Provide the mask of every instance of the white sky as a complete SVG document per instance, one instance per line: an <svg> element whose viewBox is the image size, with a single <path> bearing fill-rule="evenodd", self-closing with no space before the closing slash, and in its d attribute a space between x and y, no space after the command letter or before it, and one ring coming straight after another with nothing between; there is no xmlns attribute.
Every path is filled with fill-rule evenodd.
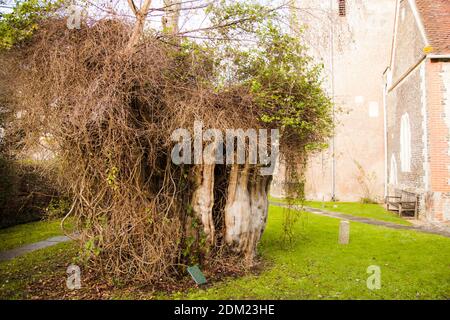
<svg viewBox="0 0 450 320"><path fill-rule="evenodd" d="M117 15L125 18L134 19L134 15L129 7L127 0L74 0L73 3L81 7L88 7L88 15L91 19L96 20L106 17ZM179 26L181 31L194 30L207 27L210 23L205 13L205 6L220 1L218 0L178 0L182 2L182 8ZM161 30L161 20L164 13L162 9L164 9L163 0L153 0L149 14L147 18L147 22L146 26L157 30ZM280 6L281 3L285 3L290 0L254 0L252 1L272 7ZM0 5L0 12L8 12L11 10L8 7L14 6L15 0L4 0L5 5ZM135 3L139 8L144 0L134 0Z"/></svg>
<svg viewBox="0 0 450 320"><path fill-rule="evenodd" d="M180 28L180 31L194 30L207 27L210 23L205 13L205 7L210 4L214 4L220 0L178 0L182 2L182 10L179 24ZM134 15L128 5L127 0L101 0L99 1L88 1L90 4L90 16L93 17L112 16L113 11L116 14L126 18L134 19ZM163 0L153 0L149 14L147 18L147 24L146 26L160 31L161 25L161 19L164 14L163 9L164 7ZM270 7L275 7L290 0L253 0L254 2L266 5ZM135 3L139 8L143 1L143 0L135 0ZM83 0L77 1L82 2Z"/></svg>

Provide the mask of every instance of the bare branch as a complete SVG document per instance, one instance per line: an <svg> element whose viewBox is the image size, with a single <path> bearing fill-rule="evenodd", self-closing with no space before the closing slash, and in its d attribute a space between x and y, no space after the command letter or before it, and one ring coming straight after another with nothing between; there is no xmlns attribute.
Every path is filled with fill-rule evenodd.
<svg viewBox="0 0 450 320"><path fill-rule="evenodd" d="M131 9L135 16L139 15L138 14L138 11L136 6L133 0L128 0L128 3Z"/></svg>
<svg viewBox="0 0 450 320"><path fill-rule="evenodd" d="M132 34L126 48L125 52L128 53L132 52L133 49L136 45L137 44L144 29L146 16L147 16L151 4L151 0L145 0L144 3L140 9L135 13L136 17L136 21L133 30ZM131 4L134 5L134 2L131 0Z"/></svg>

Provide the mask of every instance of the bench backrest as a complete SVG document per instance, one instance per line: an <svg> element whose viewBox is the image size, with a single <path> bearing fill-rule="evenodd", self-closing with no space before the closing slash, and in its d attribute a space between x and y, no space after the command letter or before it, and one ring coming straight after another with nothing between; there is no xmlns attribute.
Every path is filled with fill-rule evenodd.
<svg viewBox="0 0 450 320"><path fill-rule="evenodd" d="M403 190L396 189L395 192L396 196L401 197L401 201L414 202L418 200L418 196L416 193L410 192Z"/></svg>

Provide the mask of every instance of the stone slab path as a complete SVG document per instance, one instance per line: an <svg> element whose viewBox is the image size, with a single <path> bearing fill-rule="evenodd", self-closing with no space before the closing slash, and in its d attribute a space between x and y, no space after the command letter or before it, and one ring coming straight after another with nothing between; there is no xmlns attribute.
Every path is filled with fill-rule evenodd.
<svg viewBox="0 0 450 320"><path fill-rule="evenodd" d="M422 226L409 226L366 218L362 217L352 216L352 215L335 212L327 211L315 208L295 205L292 207L296 210L309 212L315 214L339 219L353 221L373 225L381 226L394 229L412 230L421 232L426 233L439 235L444 236L450 238L450 230L447 229L449 228L439 227L431 224ZM275 206L282 207L289 207L284 203L274 202L270 202L270 204Z"/></svg>
<svg viewBox="0 0 450 320"><path fill-rule="evenodd" d="M34 243L29 244L6 251L0 252L0 261L5 261L10 260L17 257L36 250L49 247L61 243L66 242L72 240L66 236L57 236L55 237L49 238L45 240Z"/></svg>

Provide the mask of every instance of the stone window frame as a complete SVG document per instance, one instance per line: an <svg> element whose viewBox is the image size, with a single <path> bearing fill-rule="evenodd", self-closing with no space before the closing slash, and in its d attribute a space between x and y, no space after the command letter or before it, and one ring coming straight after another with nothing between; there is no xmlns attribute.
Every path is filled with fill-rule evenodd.
<svg viewBox="0 0 450 320"><path fill-rule="evenodd" d="M398 174L397 162L394 154L392 154L391 159L389 177L389 184L394 185L398 185Z"/></svg>

